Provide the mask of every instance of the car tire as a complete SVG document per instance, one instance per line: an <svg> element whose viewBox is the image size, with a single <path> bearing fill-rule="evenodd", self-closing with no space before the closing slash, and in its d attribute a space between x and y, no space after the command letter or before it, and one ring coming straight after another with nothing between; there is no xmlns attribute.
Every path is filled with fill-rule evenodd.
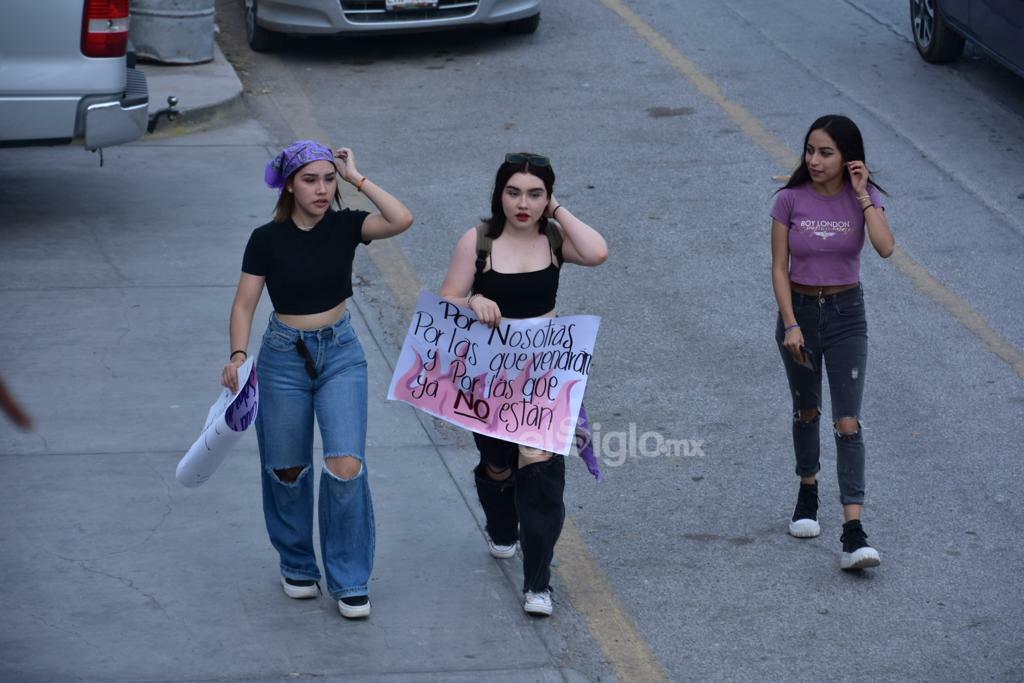
<svg viewBox="0 0 1024 683"><path fill-rule="evenodd" d="M531 17L510 22L505 25L507 32L518 35L528 35L536 32L540 24L540 20L541 16L539 12Z"/></svg>
<svg viewBox="0 0 1024 683"><path fill-rule="evenodd" d="M939 0L910 0L911 28L916 48L923 59L932 63L942 63L954 61L962 54L966 40L954 31L946 22L939 4Z"/></svg>
<svg viewBox="0 0 1024 683"><path fill-rule="evenodd" d="M245 21L246 36L249 47L256 52L264 52L271 51L280 47L283 41L283 35L279 33L261 27L258 22L258 5L257 0L247 0L245 8L246 12Z"/></svg>

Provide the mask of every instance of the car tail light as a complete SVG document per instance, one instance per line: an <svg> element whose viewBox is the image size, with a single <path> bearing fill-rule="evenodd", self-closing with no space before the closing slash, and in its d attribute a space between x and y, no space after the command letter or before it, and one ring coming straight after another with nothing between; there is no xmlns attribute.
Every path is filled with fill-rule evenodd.
<svg viewBox="0 0 1024 683"><path fill-rule="evenodd" d="M84 55L90 57L120 57L126 54L129 24L129 0L86 0L82 27L81 50Z"/></svg>

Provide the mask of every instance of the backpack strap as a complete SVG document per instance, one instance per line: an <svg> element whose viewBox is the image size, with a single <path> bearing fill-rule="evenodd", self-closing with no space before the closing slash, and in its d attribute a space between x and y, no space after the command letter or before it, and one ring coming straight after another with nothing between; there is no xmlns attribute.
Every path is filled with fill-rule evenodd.
<svg viewBox="0 0 1024 683"><path fill-rule="evenodd" d="M477 255L475 272L477 276L484 272L486 261L492 250L493 238L489 236L489 226L486 222L476 226L476 251ZM559 267L564 263L562 252L563 239L559 224L554 219L549 219L546 234L551 251L555 254Z"/></svg>
<svg viewBox="0 0 1024 683"><path fill-rule="evenodd" d="M562 252L563 237L561 233L560 225L554 219L549 219L546 233L550 248L555 254L559 267L564 263Z"/></svg>
<svg viewBox="0 0 1024 683"><path fill-rule="evenodd" d="M493 238L488 235L489 225L486 223L482 223L476 226L476 249L477 255L475 272L478 277L483 272L486 265L486 261L491 252L493 242Z"/></svg>

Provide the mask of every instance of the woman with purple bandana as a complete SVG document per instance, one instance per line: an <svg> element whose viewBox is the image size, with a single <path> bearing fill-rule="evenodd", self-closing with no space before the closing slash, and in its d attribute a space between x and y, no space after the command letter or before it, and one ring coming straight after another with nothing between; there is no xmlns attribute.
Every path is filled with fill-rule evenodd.
<svg viewBox="0 0 1024 683"><path fill-rule="evenodd" d="M236 391L236 370L246 359L254 311L266 285L274 310L262 340L256 368L259 377L260 405L255 425L260 451L264 516L271 543L280 555L281 587L291 599L317 598L320 576L313 545L313 423L315 415L322 436L324 465L320 480L318 508L320 545L328 591L346 619L369 616L368 583L373 564L375 540L374 516L365 460L367 409L367 369L364 355L345 306L352 293L351 272L356 246L400 234L411 226L414 217L402 203L358 171L353 151L345 147L334 151L317 142L306 140L291 144L265 166L265 183L279 192L273 220L253 231L244 252L241 275L230 316L230 355L221 377L223 385ZM378 208L378 213L342 208L338 177L351 184Z"/></svg>
<svg viewBox="0 0 1024 683"><path fill-rule="evenodd" d="M870 177L861 134L855 123L845 116L827 115L815 120L805 137L802 160L787 184L778 192L772 211L772 280L779 311L775 335L788 378L793 408L793 439L796 455L796 473L801 481L788 533L797 538L813 538L821 533L817 518L822 361L828 374L837 458L837 474L844 519L840 565L843 570L857 570L880 565L879 553L869 545L861 521L865 484L865 449L859 417L866 373L867 333L863 291L860 285L860 255L866 236L883 259L891 255L895 246L880 194L885 193Z"/></svg>

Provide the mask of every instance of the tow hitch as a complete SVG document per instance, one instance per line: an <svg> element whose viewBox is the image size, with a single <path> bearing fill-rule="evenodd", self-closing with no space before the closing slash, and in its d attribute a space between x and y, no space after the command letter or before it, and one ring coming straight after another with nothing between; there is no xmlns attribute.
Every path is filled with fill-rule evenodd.
<svg viewBox="0 0 1024 683"><path fill-rule="evenodd" d="M167 97L167 102L168 106L149 115L147 128L147 132L152 134L156 129L161 117L166 117L168 122L174 121L180 113L175 107L177 106L179 101L176 96L171 95Z"/></svg>

